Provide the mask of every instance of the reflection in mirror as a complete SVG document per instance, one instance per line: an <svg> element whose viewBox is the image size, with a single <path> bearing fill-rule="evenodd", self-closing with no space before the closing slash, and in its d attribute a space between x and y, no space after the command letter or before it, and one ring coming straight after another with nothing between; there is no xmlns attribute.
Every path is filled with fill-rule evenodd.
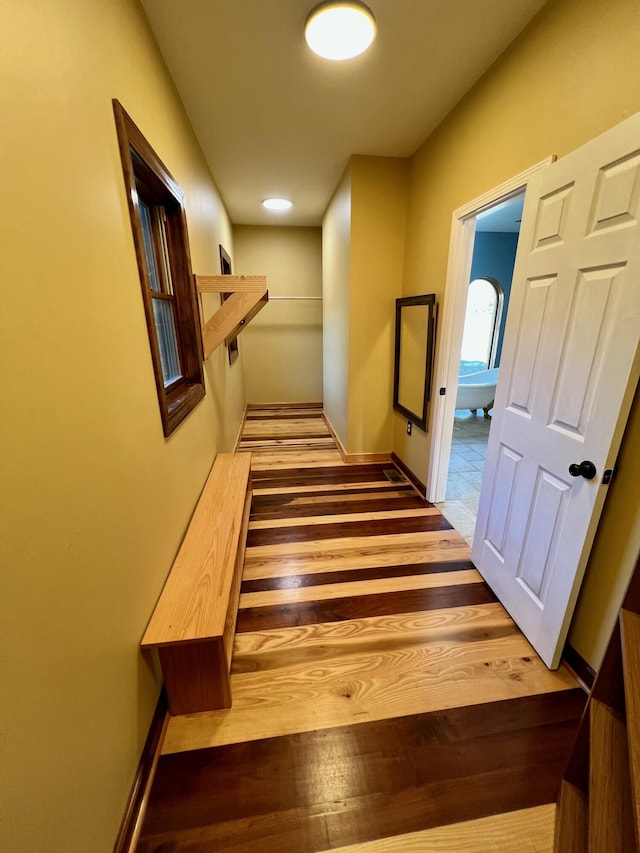
<svg viewBox="0 0 640 853"><path fill-rule="evenodd" d="M427 305L404 306L401 315L400 346L400 365L412 367L400 371L399 378L398 400L399 404L413 412L421 412L423 408L426 371L427 338L429 311Z"/></svg>
<svg viewBox="0 0 640 853"><path fill-rule="evenodd" d="M435 293L422 296L410 297L396 300L396 327L394 389L394 409L400 412L422 429L426 431L427 411L432 368L435 321Z"/></svg>

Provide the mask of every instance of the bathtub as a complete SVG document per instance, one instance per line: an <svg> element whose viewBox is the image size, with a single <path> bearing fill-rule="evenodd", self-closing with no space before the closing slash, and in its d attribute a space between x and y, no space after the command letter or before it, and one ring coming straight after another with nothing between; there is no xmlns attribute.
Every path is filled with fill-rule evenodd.
<svg viewBox="0 0 640 853"><path fill-rule="evenodd" d="M485 417L489 417L488 412L494 401L498 377L499 368L491 369L459 377L456 401L456 410L470 410L475 413L479 407L484 410Z"/></svg>

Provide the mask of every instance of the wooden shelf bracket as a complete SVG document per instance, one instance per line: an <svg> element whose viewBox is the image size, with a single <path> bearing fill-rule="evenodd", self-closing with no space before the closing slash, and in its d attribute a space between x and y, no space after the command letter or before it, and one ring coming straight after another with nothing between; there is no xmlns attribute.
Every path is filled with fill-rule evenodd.
<svg viewBox="0 0 640 853"><path fill-rule="evenodd" d="M268 302L268 294L266 276L262 275L245 276L241 275L221 275L207 276L195 275L196 288L199 296L206 293L214 293L225 294L227 297L215 314L205 322L200 298L200 309L204 354L205 360L224 342L228 344Z"/></svg>

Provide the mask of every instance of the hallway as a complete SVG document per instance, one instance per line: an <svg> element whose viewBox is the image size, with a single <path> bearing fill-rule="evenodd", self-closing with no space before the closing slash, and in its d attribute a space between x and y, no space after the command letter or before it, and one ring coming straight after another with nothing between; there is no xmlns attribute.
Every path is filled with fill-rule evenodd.
<svg viewBox="0 0 640 853"><path fill-rule="evenodd" d="M139 853L155 851L297 853L331 850L354 853L437 850L551 852L555 794L586 697L567 670L548 671L473 567L468 546L436 508L424 501L407 481L392 482L385 473L393 464L344 465L319 408L249 408L238 450L251 450L254 490L232 668L233 709L171 718L138 847Z"/></svg>

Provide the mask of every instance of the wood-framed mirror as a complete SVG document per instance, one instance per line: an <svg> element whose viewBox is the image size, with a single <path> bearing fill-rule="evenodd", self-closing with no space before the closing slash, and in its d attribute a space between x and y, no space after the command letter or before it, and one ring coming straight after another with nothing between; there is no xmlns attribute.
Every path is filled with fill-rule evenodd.
<svg viewBox="0 0 640 853"><path fill-rule="evenodd" d="M393 406L396 410L421 429L427 431L427 415L432 376L436 318L436 300L435 293L396 299L395 340L394 392Z"/></svg>

